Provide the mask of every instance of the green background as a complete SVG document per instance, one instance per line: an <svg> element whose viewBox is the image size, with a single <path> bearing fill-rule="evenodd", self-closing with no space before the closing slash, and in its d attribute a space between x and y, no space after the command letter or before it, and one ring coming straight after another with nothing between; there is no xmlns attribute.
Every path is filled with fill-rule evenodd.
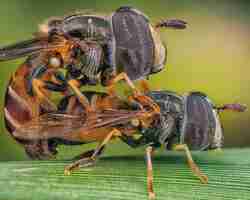
<svg viewBox="0 0 250 200"><path fill-rule="evenodd" d="M168 44L168 62L165 70L150 79L151 87L157 89L166 89L175 91L182 93L193 90L198 90L207 93L212 100L218 104L236 102L246 103L249 107L250 101L250 96L249 92L250 82L250 63L249 59L250 51L250 43L249 41L250 29L249 23L250 19L250 2L241 0L236 1L224 0L216 1L212 0L208 1L189 0L177 1L172 0L130 1L108 0L104 1L90 0L92 1L76 0L67 1L51 0L36 1L32 0L1 0L0 9L0 46L5 45L31 37L33 32L37 32L37 26L51 16L62 16L78 10L90 9L102 13L110 13L120 6L125 5L134 6L148 15L153 23L165 18L178 18L186 20L189 24L188 29L183 31L167 30L161 31L161 39ZM250 126L250 116L249 112L241 114L228 112L221 115L221 119L224 126L225 138L225 146L245 147L250 145L250 136L249 132ZM18 160L27 159L22 150L9 136L4 127L3 117L1 117L0 138L0 160ZM0 89L1 109L3 106L3 102L6 86L11 75L22 61L22 59L13 61L0 63ZM123 144L122 153L120 147L119 154L125 155L129 149ZM70 155L74 147L69 147L64 150L64 154ZM115 153L120 146L116 144L108 150ZM1 110L1 116L3 115L2 109ZM77 151L81 148L77 147Z"/></svg>

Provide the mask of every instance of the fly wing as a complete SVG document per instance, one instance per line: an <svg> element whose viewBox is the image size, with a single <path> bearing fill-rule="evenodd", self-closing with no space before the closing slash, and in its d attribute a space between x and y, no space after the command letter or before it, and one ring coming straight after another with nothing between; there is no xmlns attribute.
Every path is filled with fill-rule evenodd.
<svg viewBox="0 0 250 200"><path fill-rule="evenodd" d="M154 66L154 43L151 30L149 22L146 16L139 11L133 8L129 7L120 7L112 16L112 24L114 35L115 41L115 45L116 65L119 66L118 72L122 71L126 73L131 80L135 80L146 77L151 74L152 71L155 71L152 66Z"/></svg>
<svg viewBox="0 0 250 200"><path fill-rule="evenodd" d="M86 122L86 123L85 127L82 127L82 130L90 130L105 127L112 127L121 126L126 124L132 120L132 119L139 118L146 112L142 111L139 111L125 110L107 109L108 110L104 110L101 112L96 114L96 118L94 120L92 119L88 119Z"/></svg>
<svg viewBox="0 0 250 200"><path fill-rule="evenodd" d="M110 109L112 110L106 110L95 112L89 113L87 117L84 114L80 115L72 115L57 113L51 113L42 115L37 119L35 119L18 128L14 133L15 137L26 140L43 139L57 138L70 140L73 141L78 141L80 137L79 134L89 133L99 128L115 128L126 124L132 119L140 117L144 112L142 111L116 110Z"/></svg>
<svg viewBox="0 0 250 200"><path fill-rule="evenodd" d="M35 38L19 42L15 44L10 45L5 47L0 48L0 61L4 61L18 58L35 54L41 51L47 51L54 48L58 47L60 45L58 42L54 43L50 43L47 37L42 37L44 38Z"/></svg>
<svg viewBox="0 0 250 200"><path fill-rule="evenodd" d="M200 92L191 92L184 97L184 116L181 127L181 142L187 144L191 150L204 150L218 148L222 147L223 137L223 133L220 122L219 117L213 107L211 102L206 95Z"/></svg>
<svg viewBox="0 0 250 200"><path fill-rule="evenodd" d="M20 127L16 129L17 130L13 133L16 138L27 140L42 139L59 138L64 139L68 138L68 134L75 130L76 130L84 126L85 120L86 120L84 115L70 115L58 113L47 113L49 114L44 114L35 119L32 120L26 123Z"/></svg>

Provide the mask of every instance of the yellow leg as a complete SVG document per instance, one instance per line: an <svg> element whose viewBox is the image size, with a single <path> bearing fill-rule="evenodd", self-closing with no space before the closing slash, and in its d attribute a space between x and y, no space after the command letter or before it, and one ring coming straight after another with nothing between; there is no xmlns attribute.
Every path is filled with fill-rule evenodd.
<svg viewBox="0 0 250 200"><path fill-rule="evenodd" d="M148 195L150 200L155 199L155 194L153 188L153 171L152 162L151 158L153 149L152 148L151 146L150 146L146 148L146 152L147 166L147 185Z"/></svg>
<svg viewBox="0 0 250 200"><path fill-rule="evenodd" d="M126 73L122 72L113 79L112 78L111 83L108 87L108 93L111 95L115 95L114 88L115 83L119 82L121 80L125 80L129 86L132 90L133 94L133 97L132 98L142 104L142 106L147 106L151 107L153 112L156 113L160 113L160 109L159 107L151 98L144 95L135 87L133 83L127 75ZM131 101L132 99L130 98L129 100Z"/></svg>
<svg viewBox="0 0 250 200"><path fill-rule="evenodd" d="M180 151L185 151L185 153L187 157L187 161L189 166L194 174L199 178L201 182L205 184L208 183L208 177L201 172L199 168L195 163L192 158L192 156L190 150L189 150L187 145L185 144L178 144L174 146L173 150Z"/></svg>
<svg viewBox="0 0 250 200"><path fill-rule="evenodd" d="M115 129L109 133L106 137L97 147L91 156L86 158L81 158L83 159L78 160L71 164L65 167L64 174L66 175L70 175L72 171L80 168L81 167L86 167L94 164L96 161L99 153L104 146L105 145L110 141L113 136L121 136L121 134L119 130Z"/></svg>
<svg viewBox="0 0 250 200"><path fill-rule="evenodd" d="M128 85L132 90L132 91L134 94L138 94L140 93L138 89L137 89L133 83L127 75L127 74L123 72L119 74L114 78L112 79L110 85L108 86L108 90L109 94L113 95L115 94L114 87L116 83L122 80L125 80Z"/></svg>
<svg viewBox="0 0 250 200"><path fill-rule="evenodd" d="M132 99L133 99L138 102L143 106L141 107L146 107L151 108L151 110L153 114L160 113L160 108L150 97L143 95L134 95L133 97L132 95ZM131 97L130 96L130 100L131 102Z"/></svg>
<svg viewBox="0 0 250 200"><path fill-rule="evenodd" d="M66 109L66 113L70 114L72 112L74 107L76 103L77 98L75 96L71 96L73 97L70 97L69 102Z"/></svg>
<svg viewBox="0 0 250 200"><path fill-rule="evenodd" d="M78 99L83 106L86 110L88 112L92 111L91 110L91 107L88 100L82 93L79 88L79 84L77 80L72 80L74 79L70 80L69 79L68 84L76 95Z"/></svg>
<svg viewBox="0 0 250 200"><path fill-rule="evenodd" d="M90 105L93 111L95 111L97 106L98 97L99 96L95 94L95 95L92 96L91 100Z"/></svg>
<svg viewBox="0 0 250 200"><path fill-rule="evenodd" d="M40 90L43 88L44 88L45 84L44 82L38 79L34 79L33 78L32 83L33 90L36 95L45 108L51 111L55 111L57 110L57 106Z"/></svg>

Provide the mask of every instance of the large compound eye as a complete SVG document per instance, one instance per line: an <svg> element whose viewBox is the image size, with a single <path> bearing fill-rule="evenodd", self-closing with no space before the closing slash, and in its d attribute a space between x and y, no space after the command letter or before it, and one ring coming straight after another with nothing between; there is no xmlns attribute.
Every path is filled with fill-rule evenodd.
<svg viewBox="0 0 250 200"><path fill-rule="evenodd" d="M53 67L58 68L62 65L62 62L60 58L55 56L53 56L49 58L49 65Z"/></svg>

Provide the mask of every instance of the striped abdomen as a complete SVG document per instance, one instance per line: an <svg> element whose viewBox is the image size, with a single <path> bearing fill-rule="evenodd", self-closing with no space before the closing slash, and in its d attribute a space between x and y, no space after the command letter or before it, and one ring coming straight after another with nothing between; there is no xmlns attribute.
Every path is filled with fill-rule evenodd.
<svg viewBox="0 0 250 200"><path fill-rule="evenodd" d="M10 133L11 134L19 127L30 120L38 114L37 107L39 106L35 105L34 105L36 100L35 97L28 95L27 90L27 80L26 80L30 72L30 69L27 64L22 64L17 70L10 80L5 94L4 110L5 124L7 129Z"/></svg>
<svg viewBox="0 0 250 200"><path fill-rule="evenodd" d="M41 113L41 109L38 98L34 96L29 95L28 90L28 78L32 71L34 67L33 67L27 62L26 62L20 66L11 78L8 84L7 89L5 95L4 110L4 114L5 124L6 128L12 137L20 144L24 146L26 152L31 158L36 159L41 159L49 157L51 153L55 153L54 145L49 143L49 141L39 140L35 140L29 141L21 139L23 138L18 138L13 135L14 131L27 122L36 117ZM43 78L47 79L50 77L46 76Z"/></svg>

